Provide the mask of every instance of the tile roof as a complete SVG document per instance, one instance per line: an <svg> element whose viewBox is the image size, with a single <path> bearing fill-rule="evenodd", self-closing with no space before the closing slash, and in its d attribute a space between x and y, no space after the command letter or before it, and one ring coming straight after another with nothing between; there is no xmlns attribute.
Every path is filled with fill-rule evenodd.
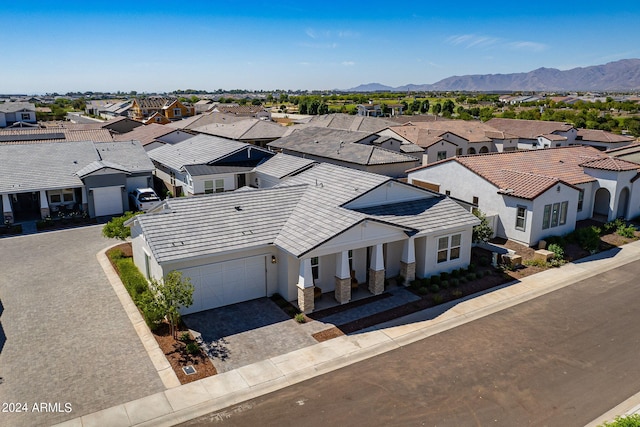
<svg viewBox="0 0 640 427"><path fill-rule="evenodd" d="M168 144L151 150L147 153L152 160L164 165L175 170L180 170L186 165L209 164L241 150L249 148L257 150L268 151L258 147L245 143L224 138L201 134L175 144Z"/></svg>
<svg viewBox="0 0 640 427"><path fill-rule="evenodd" d="M449 120L441 121L429 121L413 123L400 126L395 126L389 129L412 142L424 148L428 147L441 140L446 133L452 133L466 140L470 143L479 143L490 142L494 139L506 139L505 135L479 121Z"/></svg>
<svg viewBox="0 0 640 427"><path fill-rule="evenodd" d="M456 157L413 169L409 172L436 166L445 162L454 161L459 163L482 177L502 190L510 190L509 194L523 198L531 199L536 197L555 182L562 182L572 186L583 183L595 181L595 178L587 174L582 167L591 162L596 161L594 165L604 167L612 163L599 161L608 159L607 155L593 147L583 146L570 146L566 147L535 150L527 150Z"/></svg>
<svg viewBox="0 0 640 427"><path fill-rule="evenodd" d="M35 105L31 103L25 102L5 102L0 104L0 113L10 113L24 110L35 111Z"/></svg>
<svg viewBox="0 0 640 427"><path fill-rule="evenodd" d="M14 129L0 129L0 144L34 144L56 142L81 141L108 142L114 141L111 132L107 129L101 129L79 130L63 128L16 128Z"/></svg>
<svg viewBox="0 0 640 427"><path fill-rule="evenodd" d="M300 127L324 127L336 129L374 133L379 132L391 126L396 126L397 122L383 118L359 116L340 113L335 113L324 115L312 116L308 122L303 125L297 125Z"/></svg>
<svg viewBox="0 0 640 427"><path fill-rule="evenodd" d="M613 143L630 143L636 140L634 137L625 135L619 135L609 132L603 130L583 129L578 129L576 139L578 140L598 142Z"/></svg>
<svg viewBox="0 0 640 427"><path fill-rule="evenodd" d="M153 172L155 168L152 162L139 141L130 141L128 142L107 142L95 143L94 145L100 157L100 160L107 161L123 166L127 170L132 173L145 172Z"/></svg>
<svg viewBox="0 0 640 427"><path fill-rule="evenodd" d="M148 98L136 98L138 105L143 109L162 109L166 105L171 103L175 100L173 99L158 97L152 97Z"/></svg>
<svg viewBox="0 0 640 427"><path fill-rule="evenodd" d="M601 159L584 162L581 166L589 168L596 169L615 171L621 171L640 170L640 165L635 163L618 158L611 157Z"/></svg>
<svg viewBox="0 0 640 427"><path fill-rule="evenodd" d="M177 129L155 123L140 126L129 132L113 136L114 141L126 141L137 140L144 146L155 142L158 138L175 131Z"/></svg>
<svg viewBox="0 0 640 427"><path fill-rule="evenodd" d="M332 238L366 220L382 222L407 231L430 233L455 227L478 224L477 219L451 200L424 190L425 199L357 210L340 207L392 179L387 177L329 164L317 164L275 187L209 195L197 197L165 200L165 210L136 217L155 258L161 263L268 245L275 245L297 257L302 256Z"/></svg>
<svg viewBox="0 0 640 427"><path fill-rule="evenodd" d="M220 174L243 173L241 172L247 173L253 171L255 167L249 166L229 166L207 165L185 165L184 168L191 176L195 176L214 175Z"/></svg>
<svg viewBox="0 0 640 427"><path fill-rule="evenodd" d="M166 125L166 126L178 129L192 129L213 124L233 123L234 122L245 120L246 117L214 112L208 112L206 113L197 115L172 122Z"/></svg>
<svg viewBox="0 0 640 427"><path fill-rule="evenodd" d="M357 143L372 135L367 133L324 128L310 128L299 129L290 135L271 142L267 145L273 148L347 162L362 165L387 164L409 162L416 162L416 157L370 145Z"/></svg>
<svg viewBox="0 0 640 427"><path fill-rule="evenodd" d="M130 172L121 165L107 161L103 160L99 160L91 163L86 166L75 173L81 178L83 178L88 175L99 170L106 168L118 170L124 172L128 174Z"/></svg>
<svg viewBox="0 0 640 427"><path fill-rule="evenodd" d="M223 137L236 140L256 140L261 139L274 140L281 137L286 133L287 129L279 124L254 118L246 118L230 123L216 123L200 126L193 126L189 127L194 131L211 135Z"/></svg>
<svg viewBox="0 0 640 427"><path fill-rule="evenodd" d="M289 155L281 153L277 153L276 155L256 167L255 171L280 179L293 174L307 168L316 163L315 161L296 156Z"/></svg>
<svg viewBox="0 0 640 427"><path fill-rule="evenodd" d="M221 113L247 116L248 115L256 114L263 111L267 111L261 106L247 105L231 105L219 104L213 109Z"/></svg>
<svg viewBox="0 0 640 427"><path fill-rule="evenodd" d="M486 125L498 130L514 135L520 138L529 139L536 139L538 136L546 134L551 134L555 132L566 132L573 128L571 124L560 122L513 119L493 118L486 122Z"/></svg>

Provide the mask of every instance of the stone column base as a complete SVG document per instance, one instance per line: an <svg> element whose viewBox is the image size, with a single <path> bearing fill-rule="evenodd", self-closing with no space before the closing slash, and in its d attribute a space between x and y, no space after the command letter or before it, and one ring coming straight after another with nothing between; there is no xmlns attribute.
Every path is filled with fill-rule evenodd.
<svg viewBox="0 0 640 427"><path fill-rule="evenodd" d="M351 278L341 279L335 276L335 300L341 304L345 304L351 300Z"/></svg>
<svg viewBox="0 0 640 427"><path fill-rule="evenodd" d="M4 212L3 219L3 223L7 223L12 224L14 223L14 219L13 214L12 212Z"/></svg>
<svg viewBox="0 0 640 427"><path fill-rule="evenodd" d="M411 281L415 280L415 274L416 266L415 262L411 263L406 263L401 260L400 267L400 276L404 277L404 281L403 285L408 286Z"/></svg>
<svg viewBox="0 0 640 427"><path fill-rule="evenodd" d="M375 270L369 269L369 277L368 288L370 292L374 295L378 295L384 292L384 288L385 270Z"/></svg>
<svg viewBox="0 0 640 427"><path fill-rule="evenodd" d="M40 209L41 213L41 219L43 219L49 216L50 216L50 212L49 208L42 208Z"/></svg>
<svg viewBox="0 0 640 427"><path fill-rule="evenodd" d="M298 305L300 309L303 313L312 313L315 307L314 302L314 288L316 287L300 288L298 286Z"/></svg>

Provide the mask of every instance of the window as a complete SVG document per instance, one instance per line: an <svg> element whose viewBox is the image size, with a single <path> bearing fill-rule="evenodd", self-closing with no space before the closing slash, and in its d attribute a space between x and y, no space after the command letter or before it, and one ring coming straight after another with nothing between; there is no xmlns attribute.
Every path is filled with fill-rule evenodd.
<svg viewBox="0 0 640 427"><path fill-rule="evenodd" d="M579 191L578 202L578 206L577 210L578 212L582 211L583 207L584 199L584 189L583 189Z"/></svg>
<svg viewBox="0 0 640 427"><path fill-rule="evenodd" d="M437 154L437 161L443 160L446 159L447 155L446 151L438 151Z"/></svg>
<svg viewBox="0 0 640 427"><path fill-rule="evenodd" d="M463 149L461 148L457 148L456 151L456 156L460 156L463 155Z"/></svg>
<svg viewBox="0 0 640 427"><path fill-rule="evenodd" d="M30 114L28 113L21 113L21 119L24 120L30 120L31 118Z"/></svg>
<svg viewBox="0 0 640 427"><path fill-rule="evenodd" d="M445 190L445 194L446 196L450 196L450 190Z"/></svg>
<svg viewBox="0 0 640 427"><path fill-rule="evenodd" d="M311 260L312 275L314 280L317 280L319 277L319 257L312 257Z"/></svg>
<svg viewBox="0 0 640 427"><path fill-rule="evenodd" d="M206 194L210 194L214 192L213 187L213 181L211 180L207 180L209 181L204 181L204 193Z"/></svg>
<svg viewBox="0 0 640 427"><path fill-rule="evenodd" d="M224 192L224 179L216 179L215 182L215 192L217 193Z"/></svg>
<svg viewBox="0 0 640 427"><path fill-rule="evenodd" d="M526 207L522 206L517 206L516 219L516 229L521 231L525 231L526 219Z"/></svg>
<svg viewBox="0 0 640 427"><path fill-rule="evenodd" d="M568 207L568 201L564 201L564 202L545 205L543 213L543 219L542 228L546 229L560 225L566 224L567 215Z"/></svg>
<svg viewBox="0 0 640 427"><path fill-rule="evenodd" d="M174 117L180 117L181 115L181 109L179 108L175 108L173 111Z"/></svg>
<svg viewBox="0 0 640 427"><path fill-rule="evenodd" d="M472 202L474 205L478 205L479 201L478 197L477 196L473 196Z"/></svg>
<svg viewBox="0 0 640 427"><path fill-rule="evenodd" d="M449 261L454 260L460 258L461 234L456 234L454 235L441 237L438 239L438 243L437 262L440 263Z"/></svg>
<svg viewBox="0 0 640 427"><path fill-rule="evenodd" d="M75 196L74 189L63 189L61 190L54 190L48 191L49 203L54 204L67 203L67 204L75 202Z"/></svg>
<svg viewBox="0 0 640 427"><path fill-rule="evenodd" d="M353 252L354 251L350 250L348 252L348 258L349 270L351 271L353 268Z"/></svg>

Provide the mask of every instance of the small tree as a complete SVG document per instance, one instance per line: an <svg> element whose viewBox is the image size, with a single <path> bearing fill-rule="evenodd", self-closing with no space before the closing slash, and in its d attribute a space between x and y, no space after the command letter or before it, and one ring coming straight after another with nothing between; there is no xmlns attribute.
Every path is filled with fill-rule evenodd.
<svg viewBox="0 0 640 427"><path fill-rule="evenodd" d="M473 213L481 222L480 224L473 227L473 242L476 243L486 242L491 239L493 234L493 230L490 225L484 213L478 209L474 209Z"/></svg>
<svg viewBox="0 0 640 427"><path fill-rule="evenodd" d="M189 277L183 277L181 272L177 271L170 271L162 281L158 281L154 279L151 282L151 287L155 292L155 303L157 304L158 310L164 314L169 322L171 334L175 338L177 338L177 326L180 320L179 308L184 307L190 307L193 303L193 297L194 287Z"/></svg>
<svg viewBox="0 0 640 427"><path fill-rule="evenodd" d="M102 233L104 237L111 238L116 238L122 240L124 240L131 235L131 231L129 227L124 226L124 222L131 218L140 213L140 212L135 213L128 211L121 216L112 218L108 223L103 226Z"/></svg>

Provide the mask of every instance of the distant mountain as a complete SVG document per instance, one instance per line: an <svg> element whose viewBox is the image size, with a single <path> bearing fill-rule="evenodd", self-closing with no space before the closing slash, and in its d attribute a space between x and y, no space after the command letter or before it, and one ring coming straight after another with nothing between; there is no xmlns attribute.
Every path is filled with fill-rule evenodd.
<svg viewBox="0 0 640 427"><path fill-rule="evenodd" d="M444 79L433 84L417 85L413 84L392 88L378 84L375 84L386 89L360 89L359 91L391 90L396 91L518 91L627 91L640 90L640 59L625 59L600 65L576 68L564 71L551 68L541 68L525 73L476 75L454 76ZM374 85L360 85L364 88Z"/></svg>
<svg viewBox="0 0 640 427"><path fill-rule="evenodd" d="M352 92L366 92L387 91L395 91L396 89L390 86L383 85L379 83L369 83L367 84L362 84L354 88L349 89L345 91Z"/></svg>

